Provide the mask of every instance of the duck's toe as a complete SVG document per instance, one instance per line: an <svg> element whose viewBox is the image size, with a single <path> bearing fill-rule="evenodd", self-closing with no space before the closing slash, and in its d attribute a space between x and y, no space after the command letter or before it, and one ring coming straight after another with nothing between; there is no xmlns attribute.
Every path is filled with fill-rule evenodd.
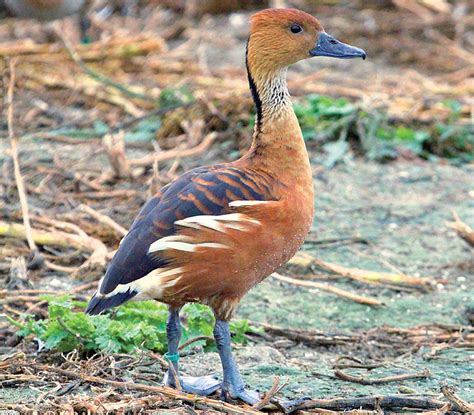
<svg viewBox="0 0 474 415"><path fill-rule="evenodd" d="M238 399L250 405L253 405L260 402L261 398L259 393L253 390L245 389L235 390L231 391L227 390L223 390L223 396L224 400L234 399L234 400Z"/></svg>
<svg viewBox="0 0 474 415"><path fill-rule="evenodd" d="M210 395L216 391L221 387L221 383L216 376L205 376L201 377L185 376L179 376L179 381L181 390L187 393L196 394L202 396L206 396ZM177 388L176 382L170 380L168 373L166 373L163 380L163 384L174 388Z"/></svg>
<svg viewBox="0 0 474 415"><path fill-rule="evenodd" d="M221 387L221 382L214 376L193 377L191 376L183 376L180 378L181 386L182 390L188 393L197 394L197 395L206 396L210 395L216 391Z"/></svg>

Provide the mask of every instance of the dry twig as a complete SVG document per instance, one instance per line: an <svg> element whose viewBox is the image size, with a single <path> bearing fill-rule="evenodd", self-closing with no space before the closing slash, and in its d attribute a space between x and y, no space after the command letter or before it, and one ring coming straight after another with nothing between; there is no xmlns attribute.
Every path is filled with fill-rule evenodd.
<svg viewBox="0 0 474 415"><path fill-rule="evenodd" d="M214 141L217 135L213 132L205 136L203 140L199 144L194 147L187 149L176 149L162 152L157 154L148 155L141 158L136 159L132 159L129 161L130 165L135 166L144 166L151 165L154 163L162 161L169 160L176 158L189 157L197 155L202 153L207 150Z"/></svg>
<svg viewBox="0 0 474 415"><path fill-rule="evenodd" d="M409 379L420 379L429 378L430 374L429 370L426 369L421 372L415 373L410 373L398 375L384 377L380 378L372 379L359 376L350 375L340 370L335 370L334 373L339 379L347 381L361 384L366 385L373 385L393 382L397 382Z"/></svg>
<svg viewBox="0 0 474 415"><path fill-rule="evenodd" d="M122 226L109 217L99 212L84 204L79 205L79 210L80 210L88 214L99 222L104 224L115 230L119 235L124 236L128 233L127 229Z"/></svg>
<svg viewBox="0 0 474 415"><path fill-rule="evenodd" d="M286 384L286 383L280 386L280 378L279 376L275 376L271 387L269 391L265 392L261 400L255 404L254 404L252 408L256 410L260 410L269 404L276 394L278 394Z"/></svg>
<svg viewBox="0 0 474 415"><path fill-rule="evenodd" d="M304 402L296 407L295 410L306 410L318 408L335 411L342 411L351 410L355 408L362 409L375 410L379 408L384 409L394 409L398 408L411 409L435 409L442 408L446 403L432 399L420 397L397 396L387 396L352 398L319 399L309 400Z"/></svg>
<svg viewBox="0 0 474 415"><path fill-rule="evenodd" d="M460 238L462 238L469 246L474 247L474 230L468 225L462 221L457 213L454 210L452 213L454 218L454 222L447 223L447 226L455 230Z"/></svg>
<svg viewBox="0 0 474 415"><path fill-rule="evenodd" d="M379 272L354 268L350 268L324 261L314 257L304 252L298 252L289 262L289 264L307 267L308 266L314 265L330 272L352 279L362 282L381 283L389 283L404 286L404 285L423 288L427 288L435 284L431 279L411 276L403 274L393 273Z"/></svg>
<svg viewBox="0 0 474 415"><path fill-rule="evenodd" d="M102 142L113 170L113 173L116 178L128 178L131 176L131 172L130 168L125 152L125 140L124 142L125 135L124 131L122 129L116 133L110 133L103 136Z"/></svg>
<svg viewBox="0 0 474 415"><path fill-rule="evenodd" d="M266 332L277 336L281 336L294 341L302 343L310 347L331 346L355 343L360 340L360 337L355 335L325 335L327 334L311 331L307 331L285 328L271 325L259 322L252 322L253 325L262 327Z"/></svg>
<svg viewBox="0 0 474 415"><path fill-rule="evenodd" d="M84 269L90 267L104 267L107 259L108 251L106 246L101 241L86 234L74 234L56 230L49 232L33 229L31 235L33 240L40 245L51 245L66 248L71 246L82 250L91 254L87 261L79 267ZM8 223L0 221L0 236L6 236L21 239L26 239L26 234L24 225L13 223Z"/></svg>
<svg viewBox="0 0 474 415"><path fill-rule="evenodd" d="M246 406L242 407L213 399L181 392L169 387L163 386L153 386L131 382L122 382L101 378L102 377L88 375L80 372L62 369L52 366L40 364L34 364L30 363L24 366L41 371L45 371L49 373L56 373L74 379L81 379L86 382L114 386L112 387L128 390L134 390L160 394L167 397L193 404L206 406L226 413L243 414L260 414L261 412Z"/></svg>
<svg viewBox="0 0 474 415"><path fill-rule="evenodd" d="M272 277L278 280L288 283L300 286L311 288L315 288L323 290L347 299L349 299L358 303L373 306L382 306L383 302L376 299L358 295L342 289L325 284L311 281L306 281L293 278L281 275L282 274L274 273L273 272Z"/></svg>
<svg viewBox="0 0 474 415"><path fill-rule="evenodd" d="M13 114L14 110L13 105L13 95L15 83L15 60L10 60L9 65L9 69L10 75L7 93L7 115L8 135L10 140L11 150L11 155L13 159L15 179L19 197L22 213L26 240L31 251L37 251L37 247L33 238L30 221L28 204L19 162L18 149L18 139L15 135L13 125Z"/></svg>
<svg viewBox="0 0 474 415"><path fill-rule="evenodd" d="M214 337L210 336L202 335L201 336L197 336L189 339L180 345L179 346L178 350L183 350L190 345L196 342L204 340L207 341L212 342L214 341Z"/></svg>
<svg viewBox="0 0 474 415"><path fill-rule="evenodd" d="M343 369L350 368L365 369L369 370L386 366L384 363L365 364L363 361L352 356L341 356L336 359L335 365L334 363L333 368L336 369ZM346 360L351 361L356 363L340 363Z"/></svg>
<svg viewBox="0 0 474 415"><path fill-rule="evenodd" d="M442 386L441 391L445 397L453 406L455 408L463 413L467 413L470 414L474 413L474 404L465 401L455 394L454 388L447 386Z"/></svg>

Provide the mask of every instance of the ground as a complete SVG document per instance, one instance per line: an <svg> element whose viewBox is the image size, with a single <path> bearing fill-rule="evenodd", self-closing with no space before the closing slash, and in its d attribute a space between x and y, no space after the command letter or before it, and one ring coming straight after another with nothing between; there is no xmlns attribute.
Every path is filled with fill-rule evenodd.
<svg viewBox="0 0 474 415"><path fill-rule="evenodd" d="M370 245L354 245L316 249L307 243L303 248L319 258L343 265L383 271L388 268L379 261L386 261L408 274L435 277L441 283L429 294L401 293L381 289L364 290L382 299L386 305L377 309L358 304L317 291L292 287L269 278L249 294L242 302L238 315L253 320L292 329L297 328L344 334L365 333L385 325L405 328L425 324L467 324L466 313L472 302L473 283L471 278L473 270L472 253L464 242L458 239L444 224L450 217L453 209L469 220L474 220L472 213L474 205L470 180L473 168L461 168L420 163L399 163L383 166L358 161L315 176L316 200L316 215L312 232L318 239L341 238L356 234L370 241ZM429 361L422 356L429 350L421 350L409 357L393 349L382 352L376 351L375 356L390 363L390 367L379 374L419 371L427 367L433 376L426 380L417 380L385 385L362 386L334 379L332 367L337 357L348 354L364 359L371 359L371 346L356 343L349 347L310 348L291 342L276 342L261 346L240 348L237 353L243 366L248 383L265 390L271 386L273 375L289 376L289 383L285 391L289 395L307 395L315 397L367 395L396 393L406 387L414 393L424 395L438 394L440 385L444 382L455 385L467 400L474 400L473 355L465 351L452 349ZM194 358L190 357L190 368L194 367ZM203 360L196 358L200 367Z"/></svg>
<svg viewBox="0 0 474 415"><path fill-rule="evenodd" d="M411 275L434 278L439 284L430 293L404 292L359 285L357 292L383 299L384 307L374 308L359 304L316 290L291 286L269 278L253 290L243 300L237 316L289 329L304 329L323 333L362 336L360 340L337 346L306 345L278 336L265 339L253 336L246 346L236 346L236 355L247 383L262 391L269 390L276 375L289 380L282 393L288 397L309 396L316 398L347 397L403 393L437 397L441 384L453 385L465 400L474 400L473 355L464 349L450 348L433 357L429 357L430 347L418 347L414 344L404 345L402 339L392 336L377 338L376 333L388 327L405 328L421 325L467 325L467 311L474 306L472 299L473 286L471 277L474 265L470 248L445 225L454 210L473 226L472 167L457 167L421 162L413 163L401 162L385 165L355 160L347 165L341 165L329 171L319 171L315 176L316 200L316 215L310 239L337 239L356 235L367 240L369 244L353 244L320 248L308 242L302 249L322 259L343 265L376 270L387 270L386 262ZM430 370L431 376L427 379L417 379L379 385L359 385L337 379L332 368L337 358L348 355L370 362L384 362L388 366L368 373L364 370L358 373L373 377ZM184 372L200 375L220 372L217 353L204 353L199 349L182 359ZM5 388L0 391L4 400L26 403L25 393L33 400L38 394L28 390ZM152 381L159 382L163 373L159 366L154 370L146 369ZM354 289L354 283L337 282L343 288ZM317 166L318 156L312 159Z"/></svg>
<svg viewBox="0 0 474 415"><path fill-rule="evenodd" d="M405 328L425 324L467 324L466 311L472 305L472 252L443 224L450 219L452 209L472 220L473 198L469 196L471 169L424 164L400 163L388 166L357 162L350 166L344 166L316 177L316 213L314 231L318 238L339 238L356 234L370 241L370 245L352 245L335 248L315 249L308 244L303 247L317 257L336 263L366 269L387 270L384 260L406 273L423 276L432 276L440 282L435 290L429 294L403 293L377 289L367 290L383 300L386 306L376 309L339 299L320 292L281 285L270 279L253 291L242 305L239 314L251 319L289 328L300 328L339 333L365 333L383 326L401 327ZM349 354L363 359L371 357L371 345L354 344L351 348L336 349L296 347L285 343L285 349L279 351L290 361L290 368L281 371L290 377L289 391L321 397L353 394L362 395L397 392L402 385L419 394L436 394L442 381L455 385L472 401L474 388L472 375L473 355L460 350L452 350L431 360L425 359L423 349L409 357L391 348L377 357L393 362L393 367L381 372L419 371L427 367L432 373L432 378L384 386L360 386L337 380L329 382L327 376L332 376L331 366L338 356ZM262 362L259 368L248 369L250 377L268 388L272 378L267 378L270 369L286 367L279 354L268 354L272 363Z"/></svg>

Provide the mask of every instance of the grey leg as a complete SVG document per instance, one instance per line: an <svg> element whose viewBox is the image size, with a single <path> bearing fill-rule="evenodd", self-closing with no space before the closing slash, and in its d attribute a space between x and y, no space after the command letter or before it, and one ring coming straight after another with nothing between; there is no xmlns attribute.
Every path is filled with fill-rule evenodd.
<svg viewBox="0 0 474 415"><path fill-rule="evenodd" d="M214 330L214 335L222 364L224 376L224 380L222 386L222 390L225 398L229 397L233 398L237 398L251 405L260 401L260 395L255 391L246 389L232 354L231 345L231 340L228 321L217 320ZM295 408L310 397L303 397L303 398L292 400L276 400L272 402L277 404L285 413L290 413Z"/></svg>
<svg viewBox="0 0 474 415"><path fill-rule="evenodd" d="M167 324L168 351L167 356L174 369L169 368L164 378L163 383L169 386L176 388L179 383L183 391L190 393L206 396L211 394L220 388L221 384L215 377L209 376L202 377L180 376L179 373L179 353L178 349L181 336L181 326L179 316L179 309L170 309ZM176 376L178 377L179 382L177 381Z"/></svg>
<svg viewBox="0 0 474 415"><path fill-rule="evenodd" d="M85 5L79 11L78 19L81 37L81 43L86 44L87 44L91 43L91 39L89 35L89 31L91 27L91 21L88 15L88 13L90 10L89 3L85 1Z"/></svg>
<svg viewBox="0 0 474 415"><path fill-rule="evenodd" d="M223 369L224 381L222 387L224 397L238 398L247 403L252 405L260 401L259 393L251 390L246 390L242 379L232 354L231 345L231 340L229 328L229 322L217 319L214 330L214 334Z"/></svg>
<svg viewBox="0 0 474 415"><path fill-rule="evenodd" d="M168 346L168 351L167 355L172 357L178 355L178 348L181 336L181 326L179 316L179 309L170 309L169 313L166 327ZM170 362L174 368L174 372L169 368L167 373L168 381L169 386L176 387L175 373L179 376L179 364L177 360L175 361L171 360Z"/></svg>

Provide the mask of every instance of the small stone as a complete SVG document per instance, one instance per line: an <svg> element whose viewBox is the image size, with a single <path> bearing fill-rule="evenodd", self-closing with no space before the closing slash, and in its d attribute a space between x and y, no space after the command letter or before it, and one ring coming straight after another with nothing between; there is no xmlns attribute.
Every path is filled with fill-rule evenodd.
<svg viewBox="0 0 474 415"><path fill-rule="evenodd" d="M399 387L399 392L405 394L414 394L417 392L413 389L403 385Z"/></svg>
<svg viewBox="0 0 474 415"><path fill-rule="evenodd" d="M273 344L274 347L278 349L288 349L294 346L295 346L295 342L291 341L293 340L286 339L282 339L280 340L276 340Z"/></svg>

